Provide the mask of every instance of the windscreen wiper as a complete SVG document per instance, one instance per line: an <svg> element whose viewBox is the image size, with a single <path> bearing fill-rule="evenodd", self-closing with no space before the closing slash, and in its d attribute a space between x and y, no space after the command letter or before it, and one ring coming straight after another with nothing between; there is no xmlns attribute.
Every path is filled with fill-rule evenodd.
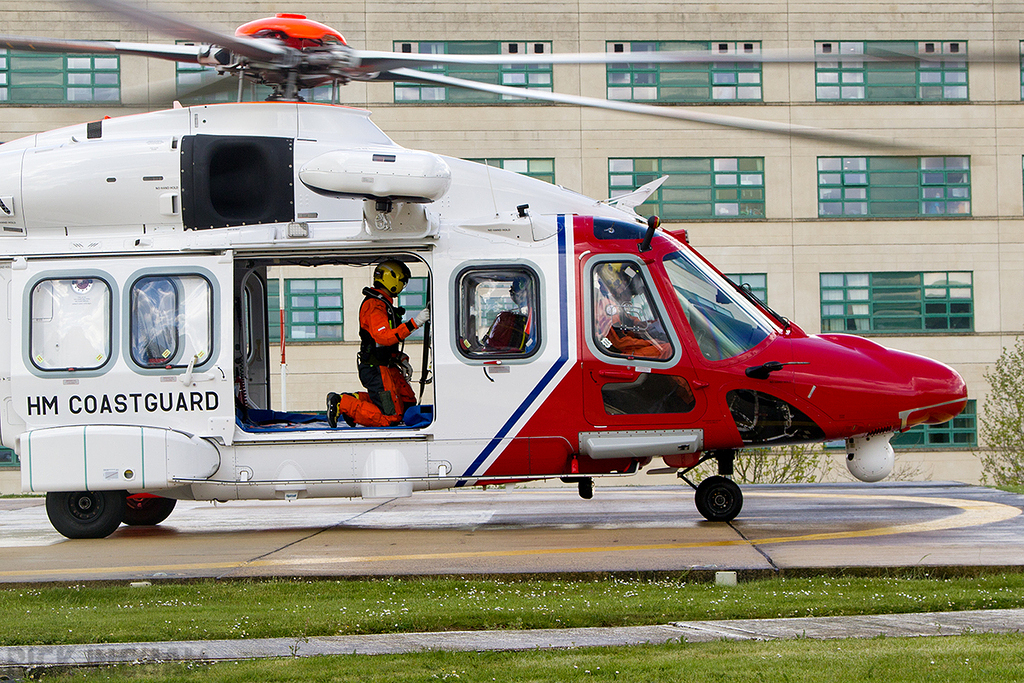
<svg viewBox="0 0 1024 683"><path fill-rule="evenodd" d="M757 296L753 294L749 284L738 284L726 276L724 276L727 281L749 301L769 313L784 330L788 330L792 324L789 320L776 312Z"/></svg>

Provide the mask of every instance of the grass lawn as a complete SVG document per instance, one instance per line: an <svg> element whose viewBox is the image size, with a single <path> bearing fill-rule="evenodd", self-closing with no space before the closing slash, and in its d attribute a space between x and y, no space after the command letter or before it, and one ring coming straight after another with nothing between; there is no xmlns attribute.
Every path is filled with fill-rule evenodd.
<svg viewBox="0 0 1024 683"><path fill-rule="evenodd" d="M193 583L159 583L140 589L121 584L12 587L0 590L0 645L14 645L318 636L397 632L646 625L682 620L846 615L1024 607L1024 574L1008 573L938 579L897 576L869 578L855 577L780 578L743 582L732 588L682 579L632 580L613 578L594 580L470 579L453 578L346 580L201 581Z"/></svg>

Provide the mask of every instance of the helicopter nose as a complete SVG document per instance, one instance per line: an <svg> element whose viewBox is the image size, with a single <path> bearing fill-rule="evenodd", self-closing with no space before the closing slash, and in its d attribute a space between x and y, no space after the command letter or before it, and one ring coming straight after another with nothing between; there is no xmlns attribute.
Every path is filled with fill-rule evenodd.
<svg viewBox="0 0 1024 683"><path fill-rule="evenodd" d="M912 406L900 411L900 419L907 428L919 424L937 424L946 422L954 418L965 408L967 400L967 386L961 375L957 371L941 362L910 354L901 354L896 369L909 378L910 394L914 397Z"/></svg>
<svg viewBox="0 0 1024 683"><path fill-rule="evenodd" d="M890 402L891 407L896 408L902 430L920 424L938 424L946 422L958 415L966 407L967 395L967 386L961 375L955 370L944 363L909 352L879 347L880 351L876 357L882 367L879 377L880 381L880 403Z"/></svg>
<svg viewBox="0 0 1024 683"><path fill-rule="evenodd" d="M826 378L825 386L813 388L808 394L820 409L841 424L841 429L855 429L860 432L894 428L904 430L919 424L939 424L954 418L967 404L967 387L961 375L948 365L916 354L884 347L870 340L853 335L829 334L796 341L793 358L812 360L805 366L793 365L799 381L801 373L806 373L803 383L812 385ZM827 371L816 373L819 361Z"/></svg>

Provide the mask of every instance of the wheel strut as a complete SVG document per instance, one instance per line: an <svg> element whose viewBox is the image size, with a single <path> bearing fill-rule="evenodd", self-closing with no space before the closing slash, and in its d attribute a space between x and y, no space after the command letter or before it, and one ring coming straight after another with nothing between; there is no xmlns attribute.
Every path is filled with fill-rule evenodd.
<svg viewBox="0 0 1024 683"><path fill-rule="evenodd" d="M732 477L734 472L734 462L736 453L736 449L728 449L724 450L712 451L706 453L693 465L677 472L677 477L681 479L695 490L699 487L689 479L686 475L693 470L705 462L712 459L716 459L718 464L718 475L726 477Z"/></svg>

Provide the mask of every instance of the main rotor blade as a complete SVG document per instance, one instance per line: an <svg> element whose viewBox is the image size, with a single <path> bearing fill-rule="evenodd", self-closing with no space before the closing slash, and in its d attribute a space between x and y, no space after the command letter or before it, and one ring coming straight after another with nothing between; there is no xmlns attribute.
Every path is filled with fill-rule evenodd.
<svg viewBox="0 0 1024 683"><path fill-rule="evenodd" d="M463 55L404 53L376 51L354 50L353 55L358 61L357 70L369 72L380 71L391 71L403 67L418 68L436 65L501 65L505 64L528 65L561 64L669 63L756 62L764 61L749 55L733 55L725 56L706 51L680 52L676 51L633 53L575 53Z"/></svg>
<svg viewBox="0 0 1024 683"><path fill-rule="evenodd" d="M633 52L470 55L428 54L357 50L351 51L358 64L351 68L357 72L368 73L394 70L400 68L419 68L436 65L481 65L608 64L729 64L870 62L875 63L932 62L973 62L1018 63L1021 57L1019 53L974 51L970 54L915 54L896 51L874 49L871 54L825 54L810 50L759 50L755 52L721 52L713 50L647 52Z"/></svg>
<svg viewBox="0 0 1024 683"><path fill-rule="evenodd" d="M859 133L825 129L809 126L770 121L765 121L733 116L705 113L679 107L657 106L631 102L617 101L490 84L423 72L410 69L396 69L380 76L379 80L416 81L464 88L518 98L539 100L579 106L612 110L657 117L690 121L716 126L757 131L777 135L830 142L841 142L862 146L889 149L920 150L923 146L899 142L894 139Z"/></svg>
<svg viewBox="0 0 1024 683"><path fill-rule="evenodd" d="M180 39L207 43L224 47L236 54L260 62L278 63L284 60L294 51L286 46L267 40L259 40L226 34L191 23L177 17L161 13L117 0L81 0L93 7L111 12L135 21L149 28Z"/></svg>
<svg viewBox="0 0 1024 683"><path fill-rule="evenodd" d="M209 45L168 45L103 41L72 40L4 35L0 34L0 47L12 50L52 53L117 54L139 55L183 62L199 63L199 58L208 51Z"/></svg>

